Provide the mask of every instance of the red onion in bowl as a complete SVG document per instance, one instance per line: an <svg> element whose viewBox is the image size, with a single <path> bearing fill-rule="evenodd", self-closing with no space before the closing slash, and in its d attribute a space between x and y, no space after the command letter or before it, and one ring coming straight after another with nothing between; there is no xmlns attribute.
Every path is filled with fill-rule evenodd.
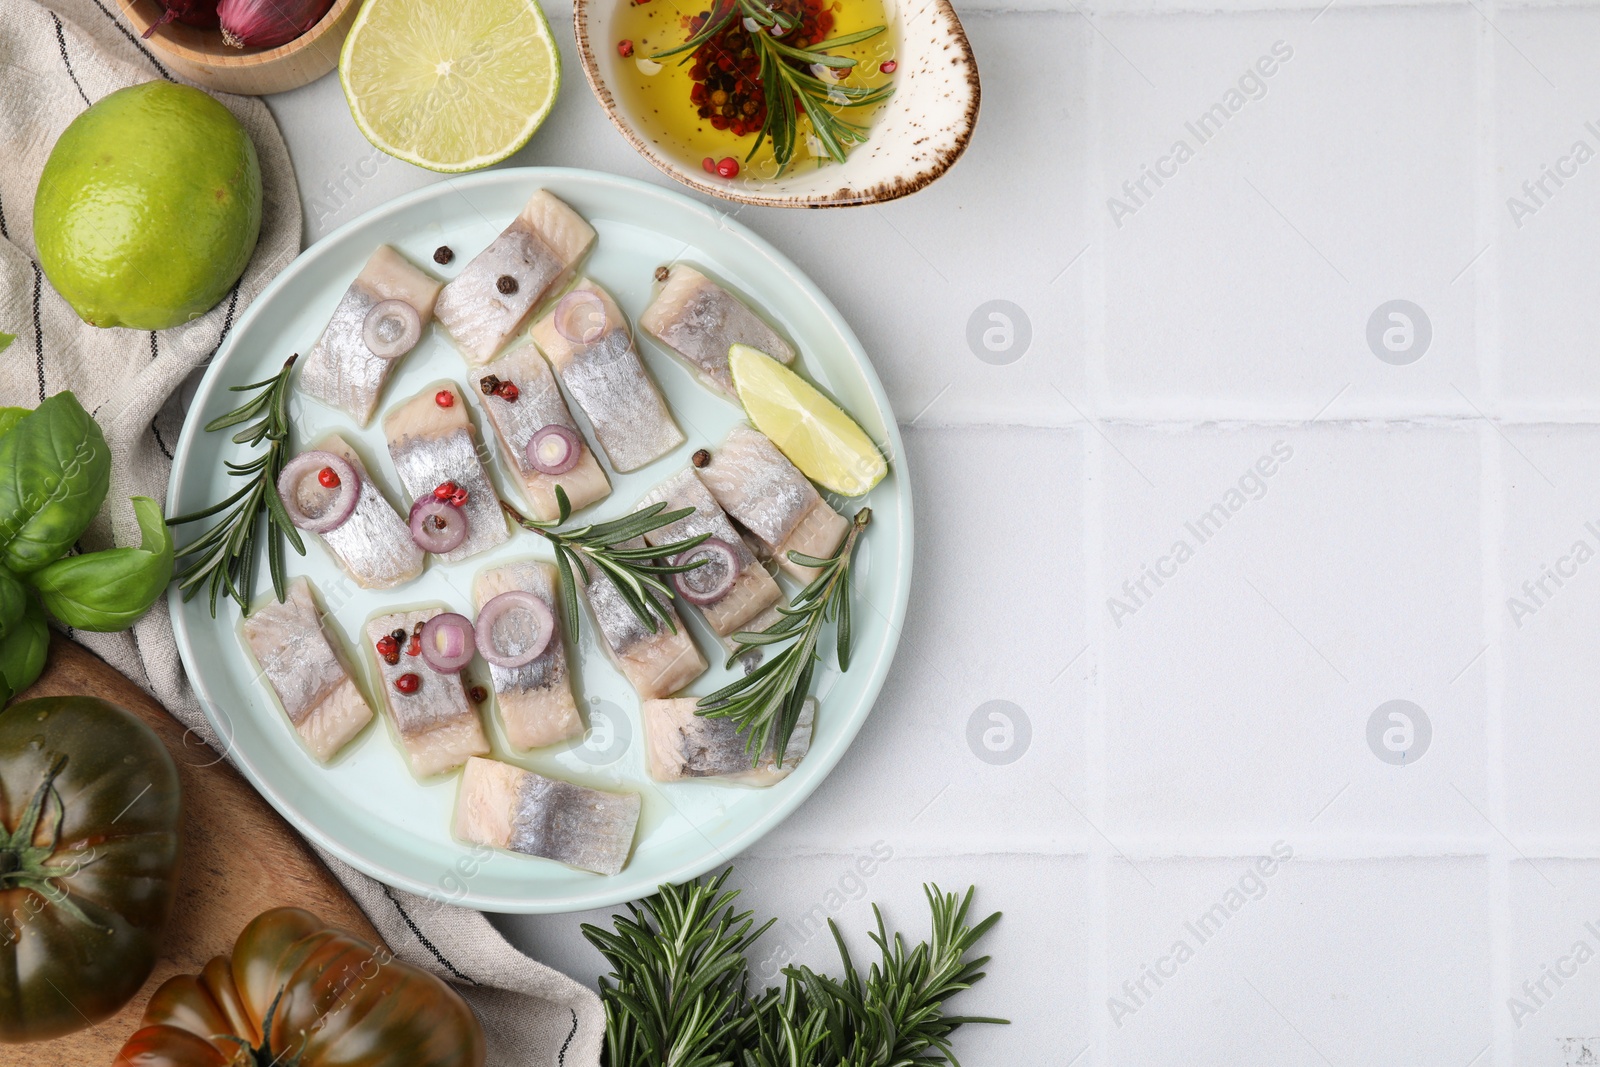
<svg viewBox="0 0 1600 1067"><path fill-rule="evenodd" d="M477 649L487 663L512 670L531 662L544 652L554 635L555 619L550 607L534 594L520 590L512 590L493 597L479 611L475 631ZM514 621L516 625L509 635L520 648L516 651L506 651L496 644L496 623Z"/></svg>
<svg viewBox="0 0 1600 1067"><path fill-rule="evenodd" d="M472 621L457 613L446 612L435 616L425 623L420 635L420 654L429 667L440 673L456 673L469 664L474 656L476 648Z"/></svg>
<svg viewBox="0 0 1600 1067"><path fill-rule="evenodd" d="M270 48L285 44L299 37L316 25L332 6L333 0L221 0L217 7L224 43L235 48L251 47Z"/></svg>
<svg viewBox="0 0 1600 1067"><path fill-rule="evenodd" d="M592 290L575 290L561 299L553 313L553 323L558 333L567 340L575 344L589 344L599 339L606 332L607 318L604 301Z"/></svg>
<svg viewBox="0 0 1600 1067"><path fill-rule="evenodd" d="M466 516L460 508L430 494L420 498L412 505L408 521L412 539L419 548L431 553L446 553L459 546L466 538L468 527Z"/></svg>
<svg viewBox="0 0 1600 1067"><path fill-rule="evenodd" d="M577 464L581 456L581 441L577 434L567 427L551 423L541 428L532 435L527 444L525 453L528 464L540 473L553 476L567 473Z"/></svg>
<svg viewBox="0 0 1600 1067"><path fill-rule="evenodd" d="M217 0L158 0L165 10L162 17L155 22L141 35L143 39L149 39L161 26L173 21L201 28L213 29L218 27Z"/></svg>
<svg viewBox="0 0 1600 1067"><path fill-rule="evenodd" d="M672 574L673 585L683 598L700 607L716 603L730 592L741 571L740 559L736 550L725 541L713 536L699 545L678 554L673 561L674 566L682 566L703 558L705 562L691 570Z"/></svg>
<svg viewBox="0 0 1600 1067"><path fill-rule="evenodd" d="M414 347L420 338L422 324L417 310L404 300L392 299L378 302L368 312L363 322L363 341L370 352L379 358L392 360L404 355Z"/></svg>
<svg viewBox="0 0 1600 1067"><path fill-rule="evenodd" d="M276 488L291 522L298 528L317 534L327 533L345 523L354 512L359 501L361 484L359 475L351 464L338 455L324 451L307 451L291 460L280 474ZM315 476L324 468L329 468L338 478L333 487L323 486ZM303 498L302 489L309 477L313 487ZM313 512L305 505L322 501L324 505Z"/></svg>

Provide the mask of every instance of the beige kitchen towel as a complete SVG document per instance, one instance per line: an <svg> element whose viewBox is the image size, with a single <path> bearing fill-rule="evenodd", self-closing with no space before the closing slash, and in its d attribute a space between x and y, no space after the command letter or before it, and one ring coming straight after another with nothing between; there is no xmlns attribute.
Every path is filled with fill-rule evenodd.
<svg viewBox="0 0 1600 1067"><path fill-rule="evenodd" d="M0 0L0 287L0 330L17 338L0 356L0 404L32 407L48 395L71 389L102 426L113 457L112 487L106 508L80 542L84 551L140 541L128 497L143 494L164 501L174 443L182 421L176 393L220 348L241 311L299 251L302 221L297 187L285 144L266 105L250 97L217 96L249 130L261 160L265 199L260 243L241 281L214 310L191 322L162 332L87 327L52 289L37 263L31 218L33 195L49 151L65 127L89 105L123 86L176 77L130 29L112 0ZM456 983L474 1005L488 1033L491 1067L598 1065L603 1032L603 1012L593 991L513 950L481 914L390 889L323 854L397 954ZM179 661L168 613L159 606L127 634L71 634L137 682L202 737L213 738Z"/></svg>

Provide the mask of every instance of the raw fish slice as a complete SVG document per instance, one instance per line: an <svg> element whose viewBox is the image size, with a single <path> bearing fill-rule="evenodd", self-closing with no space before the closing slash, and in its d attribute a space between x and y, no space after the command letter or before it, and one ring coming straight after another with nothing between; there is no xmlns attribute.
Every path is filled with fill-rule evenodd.
<svg viewBox="0 0 1600 1067"><path fill-rule="evenodd" d="M585 732L573 697L559 621L546 649L531 662L515 669L489 665L499 715L507 740L520 751L550 745ZM552 563L525 561L488 569L478 575L474 585L474 599L479 612L491 598L508 591L522 590L541 598L558 621L561 615L557 600L557 569Z"/></svg>
<svg viewBox="0 0 1600 1067"><path fill-rule="evenodd" d="M706 534L732 545L739 559L739 574L729 592L712 604L698 606L707 622L718 635L724 637L747 627L749 622L772 606L782 595L778 585L762 566L711 494L691 469L685 469L650 492L640 503L640 508L663 501L670 511L692 506L694 512L682 519L644 534L647 543L655 546Z"/></svg>
<svg viewBox="0 0 1600 1067"><path fill-rule="evenodd" d="M697 698L644 700L640 712L646 737L648 770L652 778L663 783L696 778L711 778L753 786L769 786L787 776L808 752L811 741L816 705L815 698L806 699L799 719L787 745L780 768L770 749L753 762L744 739L731 719L696 715Z"/></svg>
<svg viewBox="0 0 1600 1067"><path fill-rule="evenodd" d="M829 558L841 543L850 524L824 501L813 485L764 434L743 425L736 425L708 464L696 472L721 507L753 535L763 549L780 567L803 583L816 578L817 570L792 562L787 553L792 550L819 558Z"/></svg>
<svg viewBox="0 0 1600 1067"><path fill-rule="evenodd" d="M490 361L511 340L539 304L562 285L593 244L596 234L590 225L569 206L545 190L537 190L519 215L485 250L471 260L440 294L434 313L471 364L481 364ZM512 293L501 293L498 280L508 275L516 284Z"/></svg>
<svg viewBox="0 0 1600 1067"><path fill-rule="evenodd" d="M709 387L736 400L737 395L729 368L728 351L733 344L740 343L757 349L788 365L795 358L795 350L742 300L695 269L681 264L671 267L667 281L639 319L640 328L674 352Z"/></svg>
<svg viewBox="0 0 1600 1067"><path fill-rule="evenodd" d="M741 647L733 637L738 631L762 632L782 620L783 615L779 608L786 606L787 602L780 591L780 597L774 604L739 627L739 630L726 635L719 635L719 642L729 655L741 653L741 662L747 662L751 670L762 661L763 651L760 647Z"/></svg>
<svg viewBox="0 0 1600 1067"><path fill-rule="evenodd" d="M351 465L360 477L360 491L355 510L345 522L319 536L332 555L360 586L370 589L390 588L416 578L423 570L424 554L411 538L407 523L394 510L371 477L357 453L343 438L335 433L316 444L313 449L338 455ZM337 491L321 490L310 477L302 480L301 509L313 514L312 503L302 493L330 494Z"/></svg>
<svg viewBox="0 0 1600 1067"><path fill-rule="evenodd" d="M420 498L431 494L442 482L451 481L469 493L462 509L469 528L461 545L439 556L446 562L456 562L508 540L507 524L494 487L482 463L461 390L452 383L440 382L429 386L385 416L383 424L389 451L407 496L407 511ZM454 398L449 407L440 407L435 396L445 390Z"/></svg>
<svg viewBox="0 0 1600 1067"><path fill-rule="evenodd" d="M558 780L490 759L473 758L468 761L460 785L453 826L454 836L465 842L496 847L548 859L602 875L615 875L626 865L642 805L638 793L612 793Z"/></svg>
<svg viewBox="0 0 1600 1067"><path fill-rule="evenodd" d="M519 396L511 403L499 395L482 395L483 404L503 449L509 467L518 474L534 519L554 522L559 516L554 487L560 483L574 512L605 498L611 492L608 479L573 418L548 364L530 344L516 349L482 369L484 374L515 385ZM526 450L529 442L538 431L551 424L566 427L579 437L581 455L575 467L560 475L544 475L529 463Z"/></svg>
<svg viewBox="0 0 1600 1067"><path fill-rule="evenodd" d="M708 664L690 638L682 621L670 604L663 605L675 629L671 629L657 620L658 629L653 633L637 618L612 580L590 564L584 591L601 637L614 662L640 695L646 699L666 696L683 688L706 670ZM622 548L645 547L644 539L640 537L620 544Z"/></svg>
<svg viewBox="0 0 1600 1067"><path fill-rule="evenodd" d="M348 671L342 650L335 645L324 628L311 583L304 576L290 581L284 602L269 602L246 618L242 627L245 640L294 728L317 760L326 762L373 718L372 710Z"/></svg>
<svg viewBox="0 0 1600 1067"><path fill-rule="evenodd" d="M642 467L679 446L685 439L634 347L626 318L609 293L588 278L580 279L572 291L594 293L604 305L605 332L599 339L587 344L570 341L556 329L554 311L535 322L530 333L590 422L599 445L614 469L624 473Z"/></svg>
<svg viewBox="0 0 1600 1067"><path fill-rule="evenodd" d="M443 673L432 670L420 655L408 655L404 650L417 626L450 609L442 605L373 617L366 625L368 647L377 663L389 721L416 778L425 778L458 768L471 756L487 754L490 750L477 711L470 702L459 673ZM378 640L398 629L406 633L398 663L390 666L375 649ZM395 687L397 679L406 674L414 674L420 684L414 692L404 693Z"/></svg>
<svg viewBox="0 0 1600 1067"><path fill-rule="evenodd" d="M403 357L384 359L373 354L363 339L364 320L372 307L383 300L399 299L415 308L424 327L433 315L442 284L419 269L386 244L377 249L342 298L324 332L301 368L299 385L303 392L351 415L363 427L370 421L385 383Z"/></svg>

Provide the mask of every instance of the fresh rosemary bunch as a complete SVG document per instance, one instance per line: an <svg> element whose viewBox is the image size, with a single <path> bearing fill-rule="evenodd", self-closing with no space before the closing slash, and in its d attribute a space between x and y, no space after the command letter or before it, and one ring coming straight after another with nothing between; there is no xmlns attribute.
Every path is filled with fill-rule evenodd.
<svg viewBox="0 0 1600 1067"><path fill-rule="evenodd" d="M967 958L980 940L1000 919L999 912L969 924L972 889L961 897L924 886L933 917L931 939L908 950L900 934L890 934L875 905L877 931L871 935L882 956L863 977L852 959L835 923L829 922L845 974L837 979L804 967L784 968L785 986L751 994L746 953L773 922L755 928L753 913L733 910L737 891L724 889L730 867L714 878L666 887L613 919L613 932L586 923L582 932L614 968L599 986L607 1017L606 1067L861 1067L960 1066L949 1043L954 1030L969 1023L1006 1023L1003 1019L944 1015L946 1001L981 980L990 957Z"/></svg>
<svg viewBox="0 0 1600 1067"><path fill-rule="evenodd" d="M185 600L191 599L204 584L209 590L211 615L215 618L219 596L225 591L247 616L254 591L257 541L264 517L269 571L277 601L284 600L284 537L303 556L304 544L277 494L277 480L286 462L289 445L288 399L295 354L287 359L279 373L268 379L229 388L233 392L257 392L248 402L204 425L210 433L256 419L232 436L233 442L255 446L267 441L267 449L243 465L224 461L230 475L248 480L236 493L203 510L167 519L172 526L198 521L226 511L226 515L176 554L180 558L194 557L177 576Z"/></svg>
<svg viewBox="0 0 1600 1067"><path fill-rule="evenodd" d="M528 519L503 498L499 504L516 524L547 539L553 545L561 578L560 586L564 624L569 635L578 633L579 617L574 575L581 575L585 584L589 582L589 565L608 576L639 621L654 633L663 622L673 633L677 629L662 599L671 600L672 592L662 578L704 565L704 559L681 565L664 562L705 541L709 533L658 546L621 547L624 543L690 515L694 508L666 511L662 501L617 519L563 531L555 529L570 519L570 502L561 485L555 486L559 517L551 523Z"/></svg>
<svg viewBox="0 0 1600 1067"><path fill-rule="evenodd" d="M760 0L715 0L704 24L682 45L653 55L657 60L686 52L691 53L724 31L735 18L743 20L759 62L758 76L767 108L763 124L746 160L753 159L765 141L770 139L780 175L793 163L801 114L808 118L814 134L833 160L843 164L849 149L867 139L866 127L846 121L829 108L860 108L878 104L892 95L893 86L850 86L817 77L812 68L819 66L847 73L857 65L855 59L829 54L826 50L846 47L869 39L885 31L882 25L800 46L788 44L773 34L786 34L802 23L797 15Z"/></svg>
<svg viewBox="0 0 1600 1067"><path fill-rule="evenodd" d="M849 669L851 638L851 566L854 547L871 518L871 508L858 510L842 543L831 558L822 559L791 551L789 559L820 571L789 605L778 607L783 618L763 631L739 631L732 636L736 646L727 661L729 666L748 649L794 639L792 643L737 680L699 700L696 713L709 717L733 719L744 738L754 763L766 752L771 752L781 767L782 757L801 714L817 659L817 648L823 624L837 621L836 653L840 671Z"/></svg>

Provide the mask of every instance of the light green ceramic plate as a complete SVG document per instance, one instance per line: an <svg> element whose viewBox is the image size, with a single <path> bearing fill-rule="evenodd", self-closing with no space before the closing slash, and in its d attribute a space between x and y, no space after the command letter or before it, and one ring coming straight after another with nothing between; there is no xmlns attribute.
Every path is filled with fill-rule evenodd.
<svg viewBox="0 0 1600 1067"><path fill-rule="evenodd" d="M590 727L587 738L517 760L495 736L495 755L555 776L643 794L644 810L630 862L618 876L602 877L536 858L466 847L449 836L457 777L420 784L412 778L381 719L367 728L330 767L317 764L304 750L246 652L231 603L213 621L203 597L185 605L173 591L171 609L181 655L217 735L246 776L303 834L363 871L391 885L445 901L501 912L558 912L614 905L724 865L793 811L833 768L867 716L886 675L902 626L911 574L911 501L900 438L882 386L854 335L828 300L788 259L736 222L678 193L633 180L571 169L517 169L450 179L395 201L348 224L300 256L247 310L203 380L178 445L169 494L171 514L198 509L232 491L221 461L244 458L246 450L201 427L238 403L227 387L268 378L291 352L309 352L345 289L378 243L391 243L420 265L448 277L491 241L537 188L548 188L591 221L600 237L584 271L613 292L631 319L645 308L656 266L680 259L708 270L748 295L798 346L801 369L849 410L892 459L889 476L862 500L832 501L844 514L869 504L875 517L858 553L854 664L841 676L827 655L813 685L821 703L811 752L790 777L765 791L697 782L658 786L645 773L636 696L596 644L589 622L569 647L577 695ZM303 558L289 554L289 572L309 576L362 671L373 667L356 642L365 618L390 606L440 600L471 616L471 577L484 566L517 558L550 558L541 538L520 532L497 550L454 565L433 564L411 585L379 594L355 587L313 537ZM639 346L690 440L677 451L637 472L612 476L614 494L583 516L603 519L627 512L649 488L684 467L695 449L718 444L742 411L704 388L647 338ZM337 428L356 444L393 500L398 483L376 417L365 431L316 402L297 398L292 407L296 449ZM468 383L466 364L434 325L390 382L380 411L441 377ZM722 655L697 616L692 634L714 666L690 691L703 694L723 683ZM454 264L437 268L430 255L442 243L456 250ZM481 662L468 672L487 678Z"/></svg>

